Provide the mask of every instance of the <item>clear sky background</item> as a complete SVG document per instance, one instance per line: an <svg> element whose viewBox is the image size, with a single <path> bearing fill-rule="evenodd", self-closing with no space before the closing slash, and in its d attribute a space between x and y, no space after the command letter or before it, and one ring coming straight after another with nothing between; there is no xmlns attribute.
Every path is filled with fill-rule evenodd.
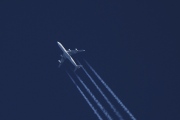
<svg viewBox="0 0 180 120"><path fill-rule="evenodd" d="M138 120L180 120L180 91L179 87L180 75L179 37L179 28L177 24L179 20L178 4L171 1L144 0L146 1L139 0L135 1L131 0L124 1L120 0L83 0L35 1L30 1L18 2L7 0L0 1L0 97L0 120L96 120L97 118L67 75L65 71L67 71L77 80L72 71L74 68L69 61L65 62L60 69L57 69L59 56L62 52L58 47L56 42L59 41L68 49L84 49L87 51L73 57L75 61L80 60L86 69L90 72L83 60L83 58L87 60L117 95ZM78 70L77 73L85 82L89 81L82 70ZM117 107L119 111L123 112L110 95L105 92ZM96 93L92 85L87 85ZM104 101L100 97L98 101ZM106 106L108 111L112 111Z"/></svg>

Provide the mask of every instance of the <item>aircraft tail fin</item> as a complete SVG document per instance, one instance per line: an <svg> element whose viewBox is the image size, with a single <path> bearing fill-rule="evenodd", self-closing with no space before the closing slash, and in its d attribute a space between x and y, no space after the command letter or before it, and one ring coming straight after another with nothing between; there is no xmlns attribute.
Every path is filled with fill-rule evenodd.
<svg viewBox="0 0 180 120"><path fill-rule="evenodd" d="M80 65L77 65L74 70L74 72L78 69L84 66Z"/></svg>

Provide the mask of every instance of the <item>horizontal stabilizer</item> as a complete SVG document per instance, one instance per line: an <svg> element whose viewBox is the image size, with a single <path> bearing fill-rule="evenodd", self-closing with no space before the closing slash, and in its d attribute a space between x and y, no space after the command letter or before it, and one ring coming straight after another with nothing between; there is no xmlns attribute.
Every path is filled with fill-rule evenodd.
<svg viewBox="0 0 180 120"><path fill-rule="evenodd" d="M78 69L84 66L80 65L77 65L74 70L74 72Z"/></svg>

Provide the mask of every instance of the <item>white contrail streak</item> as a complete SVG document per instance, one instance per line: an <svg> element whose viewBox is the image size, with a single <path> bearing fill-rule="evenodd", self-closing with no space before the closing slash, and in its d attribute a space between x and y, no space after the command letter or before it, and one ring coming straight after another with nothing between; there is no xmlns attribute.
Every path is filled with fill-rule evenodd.
<svg viewBox="0 0 180 120"><path fill-rule="evenodd" d="M99 120L104 120L102 118L94 107L85 95L79 87L75 82L71 76L67 73L68 75L75 85L84 98L94 112L95 113Z"/></svg>
<svg viewBox="0 0 180 120"><path fill-rule="evenodd" d="M115 94L110 88L103 80L96 72L86 60L85 61L86 63L93 72L98 78L101 82L112 95L117 101L126 112L130 117L132 120L136 120L136 119L132 114L122 102Z"/></svg>
<svg viewBox="0 0 180 120"><path fill-rule="evenodd" d="M113 110L120 120L123 120L122 116L120 114L112 104L103 92L96 83L93 79L83 67L82 68L86 74L90 79L91 81L95 86L104 98L106 101L110 106L112 110ZM79 60L78 63L80 63Z"/></svg>
<svg viewBox="0 0 180 120"><path fill-rule="evenodd" d="M94 100L99 107L105 115L109 120L112 120L111 116L109 114L104 108L101 104L93 94L90 90L81 79L76 73L76 75L77 77L81 83L84 87Z"/></svg>

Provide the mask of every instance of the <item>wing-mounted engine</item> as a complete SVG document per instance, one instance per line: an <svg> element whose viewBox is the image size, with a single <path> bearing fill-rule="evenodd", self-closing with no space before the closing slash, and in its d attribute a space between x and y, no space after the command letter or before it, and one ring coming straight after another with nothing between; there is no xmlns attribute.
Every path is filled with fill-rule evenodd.
<svg viewBox="0 0 180 120"><path fill-rule="evenodd" d="M60 67L63 62L64 62L65 58L63 55L59 55L61 56L61 60L58 60L59 64L58 67Z"/></svg>
<svg viewBox="0 0 180 120"><path fill-rule="evenodd" d="M61 65L61 62L62 61L58 60L59 64L58 67L62 66Z"/></svg>
<svg viewBox="0 0 180 120"><path fill-rule="evenodd" d="M72 50L68 49L68 53L69 55L73 55L80 52L84 52L86 50L78 50L76 47L75 50Z"/></svg>
<svg viewBox="0 0 180 120"><path fill-rule="evenodd" d="M61 60L58 60L59 63L61 63Z"/></svg>

